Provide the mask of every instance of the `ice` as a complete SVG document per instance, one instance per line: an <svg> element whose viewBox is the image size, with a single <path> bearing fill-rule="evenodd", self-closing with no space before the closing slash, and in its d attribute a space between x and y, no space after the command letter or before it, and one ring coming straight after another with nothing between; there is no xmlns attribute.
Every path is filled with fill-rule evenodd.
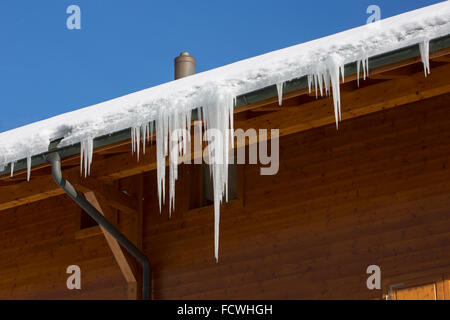
<svg viewBox="0 0 450 320"><path fill-rule="evenodd" d="M425 77L427 77L430 73L430 68L429 49L429 40L425 40L419 44L420 54L421 54L421 58L424 68Z"/></svg>
<svg viewBox="0 0 450 320"><path fill-rule="evenodd" d="M146 152L146 144L148 143L152 143L153 139L153 120L142 125L141 126L142 147L142 148L144 156Z"/></svg>
<svg viewBox="0 0 450 320"><path fill-rule="evenodd" d="M141 126L142 145L142 149L144 156L146 152L146 142L148 135L149 127L149 123L147 123Z"/></svg>
<svg viewBox="0 0 450 320"><path fill-rule="evenodd" d="M10 176L12 179L14 172L14 162L11 162L10 167Z"/></svg>
<svg viewBox="0 0 450 320"><path fill-rule="evenodd" d="M171 113L163 108L158 111L158 119L155 121L156 125L156 148L157 170L157 179L158 193L160 212L162 209L162 205L165 204L165 188L166 166L166 159L169 155L169 216L175 208L175 183L178 178L178 164L182 158L191 150L188 147L188 142L190 138L189 132L191 124L191 108L180 108L181 112L175 113ZM147 139L153 140L153 123L142 125L148 129L143 129L147 134Z"/></svg>
<svg viewBox="0 0 450 320"><path fill-rule="evenodd" d="M227 191L228 181L228 169L229 159L228 155L232 137L233 114L234 96L229 92L217 92L211 95L202 110L204 121L206 136L208 143L208 161L210 165L212 175L214 195L214 242L216 263L218 262L219 242L220 210L220 205Z"/></svg>
<svg viewBox="0 0 450 320"><path fill-rule="evenodd" d="M307 92L311 93L312 91L312 84L314 80L314 79L313 75L309 75L311 74L307 75L308 86L308 90L310 90Z"/></svg>
<svg viewBox="0 0 450 320"><path fill-rule="evenodd" d="M284 82L281 82L276 84L278 96L278 100L279 106L282 106L283 96L283 92Z"/></svg>
<svg viewBox="0 0 450 320"><path fill-rule="evenodd" d="M340 79L341 70L343 69L343 65L339 63L339 61L335 58L331 57L328 62L328 71L330 76L330 80L332 85L333 94L334 110L335 115L336 127L338 130L338 124L341 119L341 111L340 88L340 83L339 79Z"/></svg>
<svg viewBox="0 0 450 320"><path fill-rule="evenodd" d="M308 75L308 86L311 93L312 82L314 82L316 94L316 99L318 96L317 88L319 88L321 97L325 94L329 97L331 90L333 94L334 114L335 114L336 128L338 128L338 124L341 119L340 83L340 77L344 82L344 64L341 58L336 55L331 55L327 60L317 64L315 66L314 74Z"/></svg>
<svg viewBox="0 0 450 320"><path fill-rule="evenodd" d="M357 66L357 85L359 88L360 84L360 75L361 67L362 65L363 73L363 80L366 80L366 76L367 78L369 75L369 59L368 55L364 52L360 54L362 58L356 62Z"/></svg>
<svg viewBox="0 0 450 320"><path fill-rule="evenodd" d="M139 126L133 126L131 129L131 137L132 151L133 155L135 152L137 155L137 161L139 161L140 157L140 149L141 137L142 125L137 125Z"/></svg>
<svg viewBox="0 0 450 320"><path fill-rule="evenodd" d="M90 173L90 168L92 163L93 153L93 138L89 138L82 140L80 144L80 175L83 175L83 167L84 169L84 176L86 177L91 174Z"/></svg>
<svg viewBox="0 0 450 320"><path fill-rule="evenodd" d="M31 171L31 156L28 156L27 159L27 181L31 180L30 179Z"/></svg>

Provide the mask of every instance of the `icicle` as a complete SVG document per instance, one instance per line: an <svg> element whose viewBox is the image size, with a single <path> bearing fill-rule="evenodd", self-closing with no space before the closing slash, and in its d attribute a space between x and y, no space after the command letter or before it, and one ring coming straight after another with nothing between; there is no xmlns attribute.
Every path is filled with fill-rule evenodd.
<svg viewBox="0 0 450 320"><path fill-rule="evenodd" d="M135 145L137 156L137 161L139 161L140 155L140 141L141 143L140 134L140 126L138 126L134 128L135 130L135 135L134 133L135 139Z"/></svg>
<svg viewBox="0 0 450 320"><path fill-rule="evenodd" d="M345 76L344 71L345 73L344 66L345 65L343 65L339 67L342 78L342 83L345 83Z"/></svg>
<svg viewBox="0 0 450 320"><path fill-rule="evenodd" d="M175 182L178 177L177 172L178 174L177 168L179 151L178 136L178 118L175 114L169 118L169 155L170 159L169 170L169 217L171 217L172 209L175 209Z"/></svg>
<svg viewBox="0 0 450 320"><path fill-rule="evenodd" d="M364 59L366 58L362 59L363 75L363 80L366 80L366 59Z"/></svg>
<svg viewBox="0 0 450 320"><path fill-rule="evenodd" d="M174 114L169 114L164 110L160 110L157 117L156 123L157 175L160 212L161 213L162 206L165 202L165 183L166 157L169 156L169 217L175 208L175 183L178 178L178 164L180 157L184 157L188 151L187 143L190 138L190 134L191 114L191 108L186 108L182 111ZM153 124L150 123L149 133L153 133Z"/></svg>
<svg viewBox="0 0 450 320"><path fill-rule="evenodd" d="M419 46L421 57L422 62L424 67L424 72L426 78L430 73L430 68L429 49L429 42L428 40L424 40L423 42L419 44Z"/></svg>
<svg viewBox="0 0 450 320"><path fill-rule="evenodd" d="M360 83L360 65L361 61L359 60L356 62L357 66L357 85L359 89Z"/></svg>
<svg viewBox="0 0 450 320"><path fill-rule="evenodd" d="M133 126L131 129L131 138L132 150L132 154L134 154L135 150L135 130Z"/></svg>
<svg viewBox="0 0 450 320"><path fill-rule="evenodd" d="M14 172L14 162L11 162L10 166L11 172L10 171L10 176L12 179Z"/></svg>
<svg viewBox="0 0 450 320"><path fill-rule="evenodd" d="M284 82L280 82L276 84L278 96L278 100L279 106L282 106L283 94L283 90Z"/></svg>
<svg viewBox="0 0 450 320"><path fill-rule="evenodd" d="M165 145L164 141L167 140L168 136L165 125L164 126L166 116L164 110L161 110L158 115L158 118L156 122L156 146L157 170L157 182L160 213L162 209L162 206L165 202L165 175L166 169L165 162L166 152Z"/></svg>
<svg viewBox="0 0 450 320"><path fill-rule="evenodd" d="M360 84L360 79L361 67L362 65L363 71L363 80L367 80L366 79L369 75L369 59L366 53L365 52L361 53L362 58L356 61L357 69L357 85L359 88Z"/></svg>
<svg viewBox="0 0 450 320"><path fill-rule="evenodd" d="M319 86L321 97L323 97L323 74L319 73L318 76L319 82Z"/></svg>
<svg viewBox="0 0 450 320"><path fill-rule="evenodd" d="M148 123L141 125L142 135L141 133L142 139L142 147L143 153L145 156L146 148L146 144L147 134L149 125Z"/></svg>
<svg viewBox="0 0 450 320"><path fill-rule="evenodd" d="M312 75L308 75L307 77L308 83L309 94L311 93L312 87L313 76Z"/></svg>
<svg viewBox="0 0 450 320"><path fill-rule="evenodd" d="M204 121L206 133L206 139L208 142L208 155L212 176L214 192L214 226L215 234L214 238L215 256L217 262L218 260L219 238L220 212L220 205L224 196L226 196L228 181L229 146L232 136L230 135L232 131L230 127L233 122L232 117L233 100L231 96L227 94L219 94L210 100L207 108L203 108Z"/></svg>
<svg viewBox="0 0 450 320"><path fill-rule="evenodd" d="M90 173L90 169L93 157L93 140L92 138L88 138L86 139L81 141L80 146L80 175L82 175L83 171L83 166L84 168L84 176L86 177L91 174Z"/></svg>
<svg viewBox="0 0 450 320"><path fill-rule="evenodd" d="M337 129L338 127L338 122L341 121L341 112L340 89L340 81L341 77L343 83L345 81L344 68L344 63L340 61L339 56L332 56L323 64L317 64L312 74L308 76L308 86L311 91L313 79L316 93L316 99L318 96L318 92L320 89L320 94L323 98L324 94L324 90L326 96L330 96L332 91L333 95L334 109L336 124ZM358 68L358 78L359 76L359 61L357 62Z"/></svg>
<svg viewBox="0 0 450 320"><path fill-rule="evenodd" d="M316 96L316 100L318 97L318 89L317 91L318 87L318 76L316 75L314 75L315 90Z"/></svg>
<svg viewBox="0 0 450 320"><path fill-rule="evenodd" d="M27 181L31 180L30 179L31 171L31 156L28 156L27 159Z"/></svg>
<svg viewBox="0 0 450 320"><path fill-rule="evenodd" d="M340 71L344 66L341 64L332 57L328 61L328 74L331 82L333 93L334 111L335 113L336 127L338 130L338 122L341 121L341 112L340 89Z"/></svg>

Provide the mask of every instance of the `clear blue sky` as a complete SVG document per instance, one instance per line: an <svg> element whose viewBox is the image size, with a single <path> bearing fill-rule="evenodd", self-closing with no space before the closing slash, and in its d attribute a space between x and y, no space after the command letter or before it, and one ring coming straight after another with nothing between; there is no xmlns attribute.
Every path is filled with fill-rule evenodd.
<svg viewBox="0 0 450 320"><path fill-rule="evenodd" d="M371 3L380 6L382 18L391 16L439 2L435 0L335 0L310 1L296 0L228 0L224 1L210 0L102 0L0 0L0 103L1 107L0 132L172 80L173 74L173 58L181 51L188 51L197 58L197 72L203 71L243 59L331 34L364 24L367 18L366 9ZM81 30L68 30L66 26L66 8L73 3L81 8Z"/></svg>

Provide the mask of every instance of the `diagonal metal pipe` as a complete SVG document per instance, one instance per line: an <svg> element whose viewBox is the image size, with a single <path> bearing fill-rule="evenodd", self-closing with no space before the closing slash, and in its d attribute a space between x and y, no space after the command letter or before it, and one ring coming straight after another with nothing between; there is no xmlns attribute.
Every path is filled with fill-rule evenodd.
<svg viewBox="0 0 450 320"><path fill-rule="evenodd" d="M48 161L51 163L52 173L54 179L57 185L61 187L64 191L68 195L103 228L114 237L123 248L124 248L133 256L138 260L142 267L143 276L142 295L143 300L150 300L151 288L151 267L147 256L140 250L122 233L97 210L84 196L84 195L76 190L71 183L64 178L61 171L61 159L58 152L52 152L46 156Z"/></svg>

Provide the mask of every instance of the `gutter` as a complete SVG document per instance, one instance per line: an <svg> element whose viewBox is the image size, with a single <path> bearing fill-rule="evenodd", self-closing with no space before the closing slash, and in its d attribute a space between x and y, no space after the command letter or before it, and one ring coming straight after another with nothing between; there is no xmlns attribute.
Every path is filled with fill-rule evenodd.
<svg viewBox="0 0 450 320"><path fill-rule="evenodd" d="M57 185L61 187L67 195L75 201L81 208L115 239L124 248L133 256L138 260L142 267L143 276L142 295L143 300L150 300L151 296L151 277L152 275L150 263L146 255L140 250L101 213L89 202L86 199L83 194L76 190L69 181L64 178L61 171L61 158L59 152L53 152L45 156L46 158L51 164L53 178Z"/></svg>

